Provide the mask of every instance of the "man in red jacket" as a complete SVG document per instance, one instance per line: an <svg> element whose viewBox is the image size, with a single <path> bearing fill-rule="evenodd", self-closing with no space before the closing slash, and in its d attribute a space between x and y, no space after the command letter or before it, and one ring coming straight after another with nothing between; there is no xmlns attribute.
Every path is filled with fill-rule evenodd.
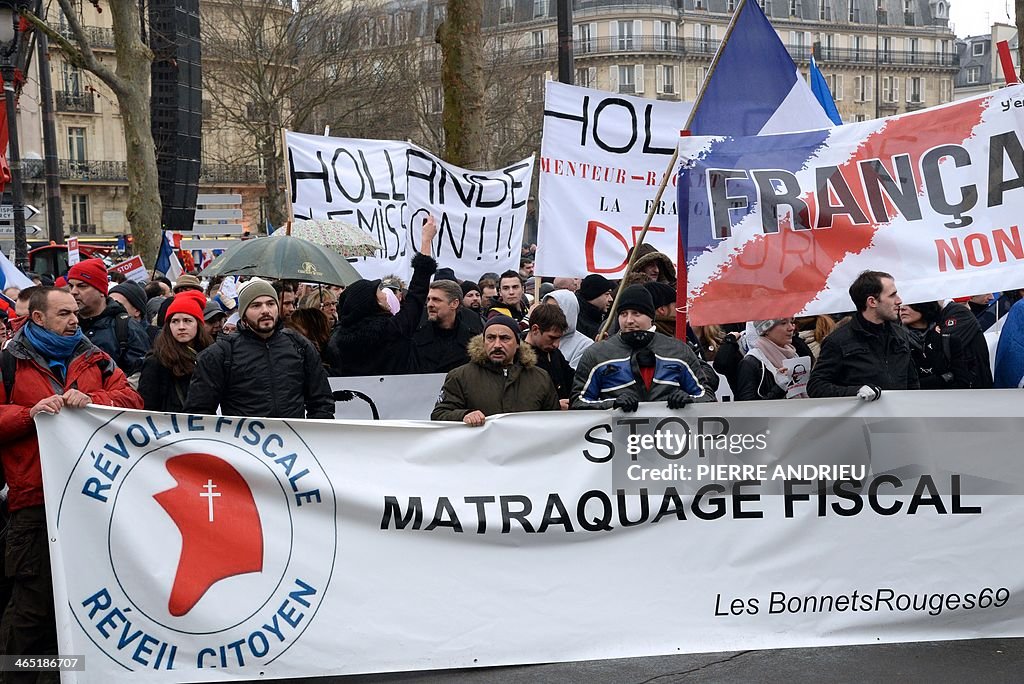
<svg viewBox="0 0 1024 684"><path fill-rule="evenodd" d="M14 378L4 377L0 392L0 460L9 485L8 505L10 514L5 562L6 573L14 587L0 626L0 652L9 655L55 655L57 651L55 619L38 441L33 418L40 412L56 414L65 407L80 408L91 403L128 408L143 408L143 400L128 384L126 377L109 356L86 339L78 327L78 303L69 293L54 288L39 287L29 300L28 319L2 354L14 356L3 360L0 375L14 368ZM35 677L36 673L6 673L15 683L19 674Z"/></svg>

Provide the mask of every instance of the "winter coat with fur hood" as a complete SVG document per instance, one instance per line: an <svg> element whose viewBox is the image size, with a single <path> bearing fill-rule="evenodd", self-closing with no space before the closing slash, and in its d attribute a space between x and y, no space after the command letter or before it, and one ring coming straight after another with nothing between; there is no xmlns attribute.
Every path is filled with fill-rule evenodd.
<svg viewBox="0 0 1024 684"><path fill-rule="evenodd" d="M559 410L559 400L550 376L536 365L536 356L530 345L520 344L513 363L509 366L500 366L491 362L487 357L482 334L471 340L468 347L470 362L451 371L447 375L438 401L431 414L431 420L448 421L462 421L467 414L477 410L488 416L504 413L555 410Z"/></svg>

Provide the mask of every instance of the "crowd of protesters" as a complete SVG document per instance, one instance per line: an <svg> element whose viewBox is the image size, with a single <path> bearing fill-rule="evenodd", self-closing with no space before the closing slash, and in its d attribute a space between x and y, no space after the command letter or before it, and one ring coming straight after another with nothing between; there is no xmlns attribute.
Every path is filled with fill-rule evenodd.
<svg viewBox="0 0 1024 684"><path fill-rule="evenodd" d="M449 269L438 269L430 250L438 229L429 218L409 278L361 279L345 287L255 278L203 280L187 273L173 282L161 276L144 285L126 281L112 283L100 259L81 261L55 282L4 293L15 302L14 311L0 316L0 448L9 514L5 584L0 589L0 606L7 605L0 629L0 652L11 654L56 653L45 520L35 416L93 404L171 412L288 418L334 418L335 400L328 377L423 373L447 374L431 418L480 426L494 414L524 411L584 409L635 411L641 402L662 402L671 411L714 400L723 376L739 401L811 397L857 397L870 402L887 390L1021 387L1024 383L1024 309L1019 292L975 297L965 302L902 302L893 275L868 270L850 285L850 313L690 327L676 339L676 273L670 258L642 244L632 273L619 284L600 275L547 279L537 287L529 260L519 269L462 281ZM983 330L1007 312L993 377ZM615 312L610 309L618 288L622 289Z"/></svg>

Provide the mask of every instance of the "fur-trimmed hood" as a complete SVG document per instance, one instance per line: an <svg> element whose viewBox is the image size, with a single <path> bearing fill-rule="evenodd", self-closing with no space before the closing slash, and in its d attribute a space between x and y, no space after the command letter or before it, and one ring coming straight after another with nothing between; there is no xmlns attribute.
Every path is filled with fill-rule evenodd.
<svg viewBox="0 0 1024 684"><path fill-rule="evenodd" d="M485 350L483 334L472 337L467 346L467 350L471 361L481 366L493 368L494 367L489 361ZM527 345L520 341L515 357L515 361L527 368L535 366L537 362L536 354L531 346Z"/></svg>
<svg viewBox="0 0 1024 684"><path fill-rule="evenodd" d="M634 265L633 270L638 271L647 265L653 263L657 263L659 267L659 274L658 281L673 284L676 282L676 269L670 258L646 243L640 246L639 251L640 253Z"/></svg>

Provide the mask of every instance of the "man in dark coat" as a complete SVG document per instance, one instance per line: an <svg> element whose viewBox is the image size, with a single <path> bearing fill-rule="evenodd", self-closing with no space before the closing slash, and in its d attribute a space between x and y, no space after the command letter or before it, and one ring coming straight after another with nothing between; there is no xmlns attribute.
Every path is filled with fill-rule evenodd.
<svg viewBox="0 0 1024 684"><path fill-rule="evenodd" d="M441 421L460 421L471 426L482 426L487 416L503 413L550 410L559 410L559 404L553 383L547 373L536 366L536 359L531 347L519 344L519 327L516 321L507 316L495 315L490 318L482 334L472 339L469 348L470 362L448 373L436 405L431 414L431 419Z"/></svg>
<svg viewBox="0 0 1024 684"><path fill-rule="evenodd" d="M82 331L91 342L111 356L125 374L131 376L140 371L143 360L150 347L150 339L144 327L137 321L115 300L107 298L109 285L106 268L99 258L79 262L70 268L67 278L71 293L79 305L79 324Z"/></svg>
<svg viewBox="0 0 1024 684"><path fill-rule="evenodd" d="M416 373L446 373L468 362L469 358L467 347L471 339L482 332L482 322L478 314L461 307L462 288L457 282L450 280L436 280L431 283L427 294L426 305L427 320L412 334L409 370Z"/></svg>
<svg viewBox="0 0 1024 684"><path fill-rule="evenodd" d="M579 289L576 293L580 303L580 308L576 326L577 331L590 338L595 339L613 300L614 283L598 274L592 274L583 279Z"/></svg>
<svg viewBox="0 0 1024 684"><path fill-rule="evenodd" d="M530 315L530 328L524 339L523 344L532 347L537 358L537 366L547 372L555 386L559 399L560 407L564 410L568 409L569 399L573 381L574 371L559 348L561 340L569 328L568 320L560 307L553 303L542 303L535 307Z"/></svg>
<svg viewBox="0 0 1024 684"><path fill-rule="evenodd" d="M223 336L199 354L186 401L185 412L214 415L219 404L223 415L282 418L334 418L335 404L325 369L313 344L296 331L282 327L277 293L269 282L255 277L242 286L238 297L240 317L237 333Z"/></svg>
<svg viewBox="0 0 1024 684"><path fill-rule="evenodd" d="M808 395L813 398L824 397L858 397L867 401L877 400L883 390L919 389L918 373L912 358L909 335L899 323L899 311L902 301L898 295L893 277L887 273L875 271L862 272L850 287L850 295L857 310L849 323L838 328L823 340L819 357L811 372L808 383Z"/></svg>

